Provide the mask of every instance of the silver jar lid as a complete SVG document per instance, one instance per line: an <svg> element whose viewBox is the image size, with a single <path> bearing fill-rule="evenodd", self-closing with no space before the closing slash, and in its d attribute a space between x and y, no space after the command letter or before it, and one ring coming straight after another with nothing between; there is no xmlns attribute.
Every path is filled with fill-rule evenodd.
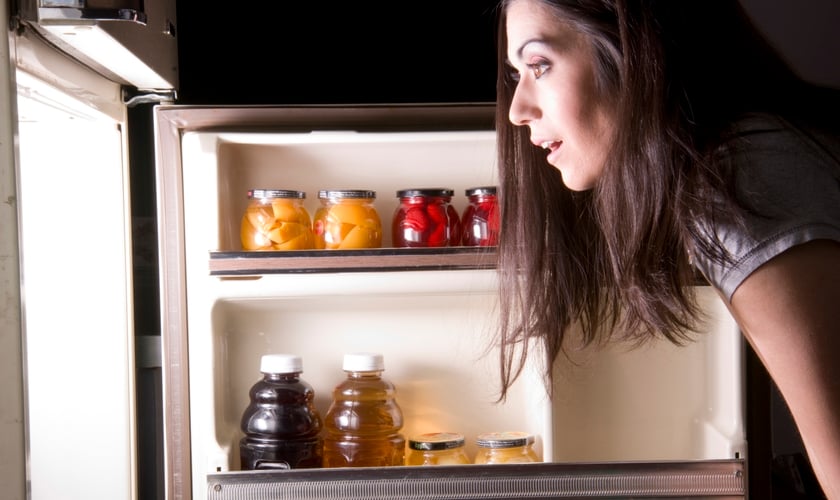
<svg viewBox="0 0 840 500"><path fill-rule="evenodd" d="M321 199L338 198L369 199L374 199L376 196L376 192L372 190L320 190L317 196Z"/></svg>
<svg viewBox="0 0 840 500"><path fill-rule="evenodd" d="M493 432L481 434L477 436L477 445L484 448L509 448L525 446L534 443L534 436L525 432L514 431L509 432Z"/></svg>
<svg viewBox="0 0 840 500"><path fill-rule="evenodd" d="M283 198L304 199L306 195L304 191L276 189L252 189L248 191L248 199L262 199Z"/></svg>

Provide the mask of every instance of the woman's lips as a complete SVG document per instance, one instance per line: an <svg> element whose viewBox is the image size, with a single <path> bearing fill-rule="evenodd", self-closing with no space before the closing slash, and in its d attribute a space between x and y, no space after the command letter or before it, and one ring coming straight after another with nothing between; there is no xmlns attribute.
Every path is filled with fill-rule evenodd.
<svg viewBox="0 0 840 500"><path fill-rule="evenodd" d="M535 141L534 144L541 148L549 151L553 151L557 149L563 141L547 140L542 141Z"/></svg>
<svg viewBox="0 0 840 500"><path fill-rule="evenodd" d="M557 151L560 147L563 141L552 141L548 140L546 141L541 141L538 146L540 147L548 152L547 156L547 160L551 163L551 158Z"/></svg>

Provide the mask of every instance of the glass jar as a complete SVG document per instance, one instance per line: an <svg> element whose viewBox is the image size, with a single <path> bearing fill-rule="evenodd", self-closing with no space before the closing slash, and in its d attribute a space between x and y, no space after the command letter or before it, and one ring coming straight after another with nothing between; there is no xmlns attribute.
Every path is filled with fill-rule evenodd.
<svg viewBox="0 0 840 500"><path fill-rule="evenodd" d="M445 188L425 188L421 189L408 189L397 191L396 195L400 201L394 213L392 220L392 242L394 247L437 247L454 246L460 244L460 219L456 211L451 204L451 200L454 190Z"/></svg>
<svg viewBox="0 0 840 500"><path fill-rule="evenodd" d="M424 433L413 437L408 442L409 451L406 461L406 465L414 466L429 465L456 465L472 463L465 451L465 440L463 434L447 432Z"/></svg>
<svg viewBox="0 0 840 500"><path fill-rule="evenodd" d="M381 247L382 239L382 227L380 218L374 205L376 195L375 191L367 190L321 190L318 195L321 205L315 212L314 219L315 249L346 249L377 248Z"/></svg>
<svg viewBox="0 0 840 500"><path fill-rule="evenodd" d="M495 186L474 187L464 191L468 199L468 204L461 218L462 229L463 233L462 242L463 246L494 246L498 244L500 217Z"/></svg>
<svg viewBox="0 0 840 500"><path fill-rule="evenodd" d="M533 448L534 436L524 432L492 432L478 435L476 442L479 448L475 458L474 464L528 463L541 461Z"/></svg>
<svg viewBox="0 0 840 500"><path fill-rule="evenodd" d="M312 222L309 214L303 204L305 193L301 191L272 189L253 189L248 191L249 202L241 220L240 229L240 239L243 250L300 250L314 248L314 237L312 231Z"/></svg>

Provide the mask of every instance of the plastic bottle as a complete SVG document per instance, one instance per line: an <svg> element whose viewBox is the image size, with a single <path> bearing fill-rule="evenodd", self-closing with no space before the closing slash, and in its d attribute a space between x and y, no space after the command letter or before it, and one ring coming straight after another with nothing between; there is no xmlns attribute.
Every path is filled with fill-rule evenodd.
<svg viewBox="0 0 840 500"><path fill-rule="evenodd" d="M343 368L347 378L335 387L332 401L324 420L325 430L323 456L323 467L351 467L396 466L404 465L405 455L405 437L399 432L403 425L403 414L395 398L396 388L390 381L383 379L384 359L380 353L354 353L344 355Z"/></svg>
<svg viewBox="0 0 840 500"><path fill-rule="evenodd" d="M262 356L260 366L263 377L249 391L250 403L244 411L241 421L241 429L246 435L240 441L241 470L304 468L322 467L322 443L320 435L323 425L323 420L314 405L314 390L309 384L301 379L302 361L299 356L291 354L272 354Z"/></svg>

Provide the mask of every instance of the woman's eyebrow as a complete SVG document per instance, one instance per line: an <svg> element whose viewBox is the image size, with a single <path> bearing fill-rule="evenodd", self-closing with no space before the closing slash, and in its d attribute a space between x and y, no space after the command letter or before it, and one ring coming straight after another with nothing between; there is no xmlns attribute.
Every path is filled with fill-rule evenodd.
<svg viewBox="0 0 840 500"><path fill-rule="evenodd" d="M516 51L516 56L521 59L524 51L527 46L533 43L546 44L545 40L541 38L532 38L525 41L520 45Z"/></svg>

